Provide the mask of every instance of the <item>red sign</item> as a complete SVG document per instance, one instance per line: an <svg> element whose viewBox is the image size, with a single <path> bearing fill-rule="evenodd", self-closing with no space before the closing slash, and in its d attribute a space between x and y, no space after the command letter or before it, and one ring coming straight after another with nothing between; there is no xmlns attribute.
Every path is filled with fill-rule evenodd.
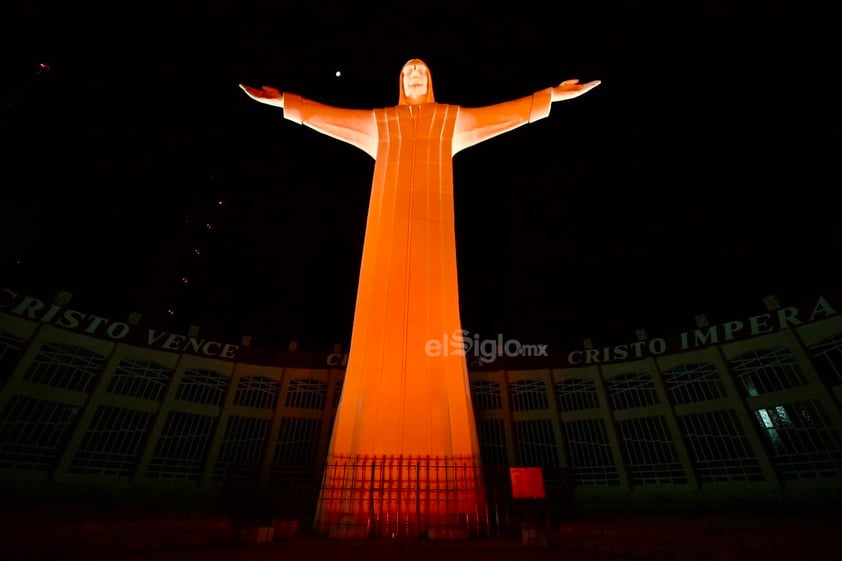
<svg viewBox="0 0 842 561"><path fill-rule="evenodd" d="M510 467L510 474L512 493L512 498L532 499L545 498L545 492L542 472L542 468L538 467Z"/></svg>

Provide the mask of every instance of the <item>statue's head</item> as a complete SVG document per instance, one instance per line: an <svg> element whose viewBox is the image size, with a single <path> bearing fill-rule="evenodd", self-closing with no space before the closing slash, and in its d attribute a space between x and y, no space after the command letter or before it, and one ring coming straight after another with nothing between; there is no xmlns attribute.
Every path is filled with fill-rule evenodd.
<svg viewBox="0 0 842 561"><path fill-rule="evenodd" d="M434 102L432 79L427 65L421 59L411 59L405 63L402 69L400 79L400 88L399 105L414 105Z"/></svg>

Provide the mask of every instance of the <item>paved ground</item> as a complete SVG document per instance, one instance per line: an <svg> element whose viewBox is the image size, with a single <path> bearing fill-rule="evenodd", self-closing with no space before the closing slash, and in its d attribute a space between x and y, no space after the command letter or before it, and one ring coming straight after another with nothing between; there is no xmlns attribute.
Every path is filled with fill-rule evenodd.
<svg viewBox="0 0 842 561"><path fill-rule="evenodd" d="M776 511L698 516L580 516L558 525L542 538L550 546L526 545L518 537L444 541L345 540L299 534L279 534L276 542L255 544L259 532L270 528L234 528L226 517L191 516L176 513L139 511L86 513L81 511L51 512L36 508L0 509L0 561L319 561L326 559L341 561L419 561L423 560L492 561L618 561L641 560L666 561L842 561L842 512Z"/></svg>
<svg viewBox="0 0 842 561"><path fill-rule="evenodd" d="M109 557L113 561L318 561L326 560L337 561L420 561L424 560L449 561L515 561L519 560L540 561L623 561L632 558L585 553L562 551L549 548L526 546L519 542L501 540L442 544L425 542L420 544L379 542L372 543L342 542L323 540L316 540L303 543L278 543L211 549L202 549L179 552L158 552L146 554L126 554Z"/></svg>

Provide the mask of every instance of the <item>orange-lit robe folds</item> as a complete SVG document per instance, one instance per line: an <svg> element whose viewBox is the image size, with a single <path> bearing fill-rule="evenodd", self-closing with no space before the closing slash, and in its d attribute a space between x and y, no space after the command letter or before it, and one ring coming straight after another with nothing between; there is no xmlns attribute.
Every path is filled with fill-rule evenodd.
<svg viewBox="0 0 842 561"><path fill-rule="evenodd" d="M465 357L448 344L453 333L461 330L458 297L453 188L452 157L461 150L548 115L552 101L549 88L523 98L477 109L434 103L429 72L427 103L411 106L402 93L398 106L369 110L347 109L328 106L285 92L284 117L362 149L375 160L349 358L328 454L316 525L349 524L373 533L409 532L451 522L460 517L481 515L485 499L479 471L479 453Z"/></svg>

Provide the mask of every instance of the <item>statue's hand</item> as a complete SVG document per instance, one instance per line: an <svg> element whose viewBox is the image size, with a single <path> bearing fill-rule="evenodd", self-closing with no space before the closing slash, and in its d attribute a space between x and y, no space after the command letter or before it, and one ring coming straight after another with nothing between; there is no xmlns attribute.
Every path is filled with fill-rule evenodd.
<svg viewBox="0 0 842 561"><path fill-rule="evenodd" d="M277 107L282 108L284 107L284 96L282 92L272 87L264 86L260 89L250 87L243 84L239 84L240 88L250 97L256 101Z"/></svg>
<svg viewBox="0 0 842 561"><path fill-rule="evenodd" d="M595 80L584 84L580 84L578 79L571 79L563 82L552 89L552 94L551 101L553 102L571 99L586 93L600 84L601 80Z"/></svg>

